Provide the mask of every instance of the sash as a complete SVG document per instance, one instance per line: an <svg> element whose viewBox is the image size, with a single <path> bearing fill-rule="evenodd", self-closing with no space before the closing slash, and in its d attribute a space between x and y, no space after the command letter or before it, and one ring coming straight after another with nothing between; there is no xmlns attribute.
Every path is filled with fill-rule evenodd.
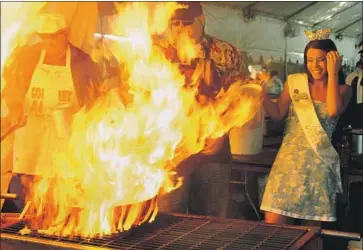
<svg viewBox="0 0 363 250"><path fill-rule="evenodd" d="M295 110L309 144L316 154L333 173L335 178L336 193L342 193L343 191L341 182L340 167L340 159L338 154L332 145L329 137L321 125L316 113L311 99L310 94L307 76L306 74L294 74L288 76L289 91L291 99L294 105Z"/></svg>

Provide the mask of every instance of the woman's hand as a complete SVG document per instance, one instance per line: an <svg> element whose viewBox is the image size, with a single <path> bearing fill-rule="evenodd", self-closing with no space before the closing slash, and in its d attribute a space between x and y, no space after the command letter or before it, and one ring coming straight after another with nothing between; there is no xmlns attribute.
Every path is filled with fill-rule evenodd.
<svg viewBox="0 0 363 250"><path fill-rule="evenodd" d="M337 75L341 67L342 63L342 56L339 55L338 51L331 51L326 54L327 63L327 69L328 75L334 76L332 75Z"/></svg>

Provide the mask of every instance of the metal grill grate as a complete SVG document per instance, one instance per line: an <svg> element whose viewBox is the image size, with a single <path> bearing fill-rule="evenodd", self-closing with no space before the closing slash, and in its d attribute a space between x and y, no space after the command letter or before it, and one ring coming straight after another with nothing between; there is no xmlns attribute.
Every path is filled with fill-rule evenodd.
<svg viewBox="0 0 363 250"><path fill-rule="evenodd" d="M309 231L304 228L300 228L268 225L256 222L221 218L215 218L170 214L159 214L153 223L147 224L134 228L129 231L97 239L86 240L78 237L72 238L64 238L44 236L35 232L25 236L21 236L17 233L25 226L24 222L20 222L1 230L2 238L5 239L7 234L20 236L16 238L26 242L29 239L37 239L46 244L52 241L52 245L58 242L62 244L72 244L74 249L90 246L98 247L102 249L178 249L236 249L240 250L249 249L261 249L265 250L270 249L288 249Z"/></svg>

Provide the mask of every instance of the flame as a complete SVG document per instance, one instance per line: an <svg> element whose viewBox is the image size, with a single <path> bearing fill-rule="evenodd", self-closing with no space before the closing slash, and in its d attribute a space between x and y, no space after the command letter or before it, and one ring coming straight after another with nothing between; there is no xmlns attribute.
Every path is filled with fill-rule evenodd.
<svg viewBox="0 0 363 250"><path fill-rule="evenodd" d="M227 91L221 90L217 94L215 99L206 98L202 101L195 98L202 80L209 86L213 83L213 65L210 60L200 60L189 83L177 64L168 61L161 50L152 45L152 36L162 35L168 26L168 21L177 5L172 2L154 4L137 2L122 5L112 25L114 34L124 37L110 47L113 53L120 61L123 69L120 86L117 90L112 90L100 98L90 107L84 107L74 116L70 136L60 143L52 166L45 168L44 175L29 186L28 200L32 202L28 212L35 215L30 225L44 234L67 236L79 235L85 237L97 237L129 229L140 224L153 221L158 212L157 198L167 192L171 192L182 185L182 179L176 177L176 166L184 159L201 151L208 139L218 138L226 134L233 126L241 126L253 117L260 104L260 99L257 93L241 93L240 86L244 83L238 80ZM198 46L185 36L186 50L182 53L188 61L198 56Z"/></svg>
<svg viewBox="0 0 363 250"><path fill-rule="evenodd" d="M179 35L175 45L177 51L178 57L182 63L186 64L190 64L193 59L198 57L198 56L201 51L201 45L197 44L195 40L189 38L188 32L185 31L180 33Z"/></svg>
<svg viewBox="0 0 363 250"><path fill-rule="evenodd" d="M17 47L23 46L38 26L37 19L37 14L40 10L47 2L1 2L1 75L3 75L3 71L5 66L12 61L13 58L9 56L14 52ZM2 79L1 90L2 90L5 84L5 80L2 76L1 81Z"/></svg>

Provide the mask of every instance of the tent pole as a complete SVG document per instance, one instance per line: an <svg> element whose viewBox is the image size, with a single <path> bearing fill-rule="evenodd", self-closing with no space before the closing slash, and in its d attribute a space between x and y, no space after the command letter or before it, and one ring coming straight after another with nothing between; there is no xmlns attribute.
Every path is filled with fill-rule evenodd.
<svg viewBox="0 0 363 250"><path fill-rule="evenodd" d="M287 79L288 72L287 67L287 37L288 36L284 35L285 39L284 52L284 68L285 72L284 77L284 83ZM285 25L287 25L287 21L286 20Z"/></svg>

